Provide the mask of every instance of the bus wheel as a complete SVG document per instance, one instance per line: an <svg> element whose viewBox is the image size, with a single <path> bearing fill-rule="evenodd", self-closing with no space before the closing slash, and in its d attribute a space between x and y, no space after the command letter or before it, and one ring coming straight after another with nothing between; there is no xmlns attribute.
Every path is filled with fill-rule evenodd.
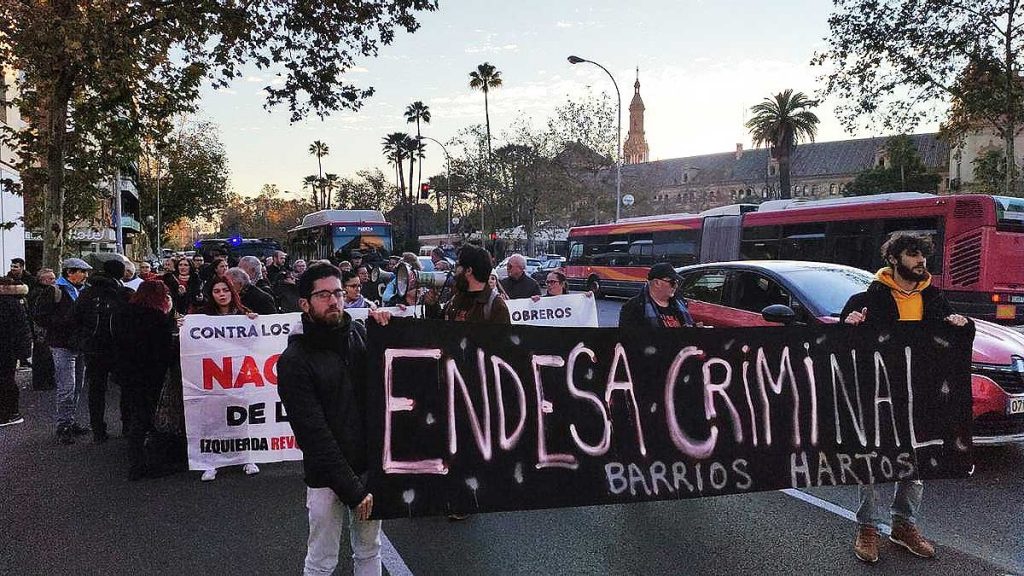
<svg viewBox="0 0 1024 576"><path fill-rule="evenodd" d="M596 278L590 278L588 281L586 286L588 291L592 292L595 298L600 298L602 297L600 281Z"/></svg>

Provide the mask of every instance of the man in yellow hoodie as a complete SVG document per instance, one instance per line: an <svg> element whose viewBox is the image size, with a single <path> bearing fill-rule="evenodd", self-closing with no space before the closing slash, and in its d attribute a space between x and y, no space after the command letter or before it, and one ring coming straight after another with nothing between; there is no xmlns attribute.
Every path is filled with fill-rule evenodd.
<svg viewBox="0 0 1024 576"><path fill-rule="evenodd" d="M926 263L933 250L930 237L896 232L881 247L882 258L889 265L877 271L876 278L867 291L851 296L841 315L841 321L852 325L887 326L899 321L944 321L959 327L967 325L968 320L954 311L940 290L932 286ZM923 483L919 480L898 481L891 509L892 525L890 540L920 557L931 558L935 553L934 546L921 535L915 523L923 492ZM879 537L876 509L877 494L874 485L861 485L860 490L860 505L857 512L858 532L854 546L855 555L864 562L877 562Z"/></svg>

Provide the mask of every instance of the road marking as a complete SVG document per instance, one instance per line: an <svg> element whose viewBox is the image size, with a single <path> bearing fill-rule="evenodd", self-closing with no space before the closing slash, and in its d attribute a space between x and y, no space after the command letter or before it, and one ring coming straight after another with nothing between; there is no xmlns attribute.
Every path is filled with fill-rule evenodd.
<svg viewBox="0 0 1024 576"><path fill-rule="evenodd" d="M783 489L782 492L792 497L837 515L856 522L856 514L849 510L825 500L821 499L802 491L794 489ZM887 535L891 533L891 529L889 525L883 524L880 528L881 532Z"/></svg>
<svg viewBox="0 0 1024 576"><path fill-rule="evenodd" d="M381 555L382 563L391 576L413 576L411 571L398 552L391 541L382 530L381 533Z"/></svg>

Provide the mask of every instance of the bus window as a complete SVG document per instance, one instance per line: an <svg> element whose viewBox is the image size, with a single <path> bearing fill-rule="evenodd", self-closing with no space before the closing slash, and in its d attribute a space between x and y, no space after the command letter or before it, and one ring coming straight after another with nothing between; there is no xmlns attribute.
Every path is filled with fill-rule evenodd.
<svg viewBox="0 0 1024 576"><path fill-rule="evenodd" d="M877 221L873 220L832 221L829 225L828 239L831 246L829 256L826 261L850 266L870 271L878 270L879 266L879 226Z"/></svg>
<svg viewBox="0 0 1024 576"><path fill-rule="evenodd" d="M883 243L894 232L901 232L930 237L934 247L934 252L927 260L929 272L933 274L941 274L942 268L944 236L938 218L903 218L901 219L890 219L883 221Z"/></svg>
<svg viewBox="0 0 1024 576"><path fill-rule="evenodd" d="M569 256L568 254L567 264L572 265L576 265L583 264L583 251L584 245L580 242L573 242L569 250Z"/></svg>
<svg viewBox="0 0 1024 576"><path fill-rule="evenodd" d="M780 231L780 226L753 226L744 228L742 232L740 251L740 259L747 260L769 260L780 259L780 243L779 239Z"/></svg>
<svg viewBox="0 0 1024 576"><path fill-rule="evenodd" d="M817 261L826 260L825 223L815 223L813 224L802 224L783 227L783 239L781 245L780 255L782 259Z"/></svg>
<svg viewBox="0 0 1024 576"><path fill-rule="evenodd" d="M696 230L677 230L675 231L657 232L653 233L653 245L652 256L654 262L668 262L675 266L683 266L693 264L697 262L699 251L698 241L700 232Z"/></svg>
<svg viewBox="0 0 1024 576"><path fill-rule="evenodd" d="M651 266L653 263L653 246L651 240L637 240L632 243L629 248L629 265L634 266Z"/></svg>
<svg viewBox="0 0 1024 576"><path fill-rule="evenodd" d="M624 235L609 236L609 242L605 247L604 252L594 255L592 262L595 265L608 266L623 266L628 265L629 259L629 248L628 237Z"/></svg>

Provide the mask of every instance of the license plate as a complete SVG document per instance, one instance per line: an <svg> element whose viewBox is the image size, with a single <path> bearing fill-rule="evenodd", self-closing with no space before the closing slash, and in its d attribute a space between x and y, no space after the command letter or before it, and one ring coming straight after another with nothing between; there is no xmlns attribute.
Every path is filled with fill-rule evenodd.
<svg viewBox="0 0 1024 576"><path fill-rule="evenodd" d="M1010 398L1007 405L1007 414L1011 415L1016 414L1020 414L1024 413L1024 397L1016 397L1014 398Z"/></svg>
<svg viewBox="0 0 1024 576"><path fill-rule="evenodd" d="M1008 301L1012 303L1024 303L1024 295L1011 295L1008 297Z"/></svg>

